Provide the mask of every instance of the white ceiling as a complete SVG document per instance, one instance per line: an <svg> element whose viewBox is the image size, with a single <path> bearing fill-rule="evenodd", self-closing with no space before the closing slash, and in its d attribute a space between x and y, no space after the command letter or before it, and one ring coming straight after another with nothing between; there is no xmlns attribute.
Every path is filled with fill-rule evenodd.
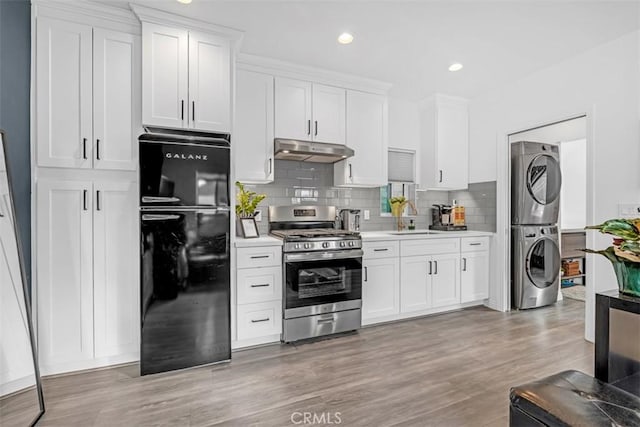
<svg viewBox="0 0 640 427"><path fill-rule="evenodd" d="M316 1L310 0L288 1L241 1L195 0L188 6L173 0L134 0L138 3L245 31L242 52L293 62L385 81L393 84L392 94L417 100L438 92L470 98L558 62L640 28L639 1L616 2L612 1L501 1L497 2L475 1ZM350 31L356 37L352 45L339 45L335 39L343 31ZM454 62L464 63L464 70L454 73L448 72L448 66Z"/></svg>

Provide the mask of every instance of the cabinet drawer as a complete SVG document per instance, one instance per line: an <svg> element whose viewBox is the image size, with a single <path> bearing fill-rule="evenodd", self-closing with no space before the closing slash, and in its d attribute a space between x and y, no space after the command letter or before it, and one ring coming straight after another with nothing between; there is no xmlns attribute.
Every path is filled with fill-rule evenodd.
<svg viewBox="0 0 640 427"><path fill-rule="evenodd" d="M429 239L405 241L400 242L400 252L402 257L408 256L440 254L460 252L460 238L451 238L449 239Z"/></svg>
<svg viewBox="0 0 640 427"><path fill-rule="evenodd" d="M382 258L399 257L399 241L380 241L378 242L364 242L363 245L364 258L369 259Z"/></svg>
<svg viewBox="0 0 640 427"><path fill-rule="evenodd" d="M250 339L264 336L280 334L282 331L282 305L281 301L272 301L268 302L240 305L237 306L237 339L240 340Z"/></svg>
<svg viewBox="0 0 640 427"><path fill-rule="evenodd" d="M489 250L490 241L489 243L489 237L485 236L486 237L474 237L476 238L469 237L461 239L461 252L470 252L485 251Z"/></svg>
<svg viewBox="0 0 640 427"><path fill-rule="evenodd" d="M237 303L242 304L262 302L278 300L282 300L282 271L280 266L274 267L243 269L237 270Z"/></svg>
<svg viewBox="0 0 640 427"><path fill-rule="evenodd" d="M282 252L281 246L267 246L263 247L237 248L237 269L248 268L264 267L277 266L281 266Z"/></svg>

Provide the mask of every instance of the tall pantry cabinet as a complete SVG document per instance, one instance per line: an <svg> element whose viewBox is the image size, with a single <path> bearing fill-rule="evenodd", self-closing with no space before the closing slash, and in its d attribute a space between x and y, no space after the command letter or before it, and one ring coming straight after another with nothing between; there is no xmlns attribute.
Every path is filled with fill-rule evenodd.
<svg viewBox="0 0 640 427"><path fill-rule="evenodd" d="M34 5L35 31L34 56L35 60L33 134L32 139L35 225L33 299L41 370L44 375L138 360L139 355L139 306L138 241L137 138L141 131L141 48L140 25L131 12L106 6L41 2Z"/></svg>

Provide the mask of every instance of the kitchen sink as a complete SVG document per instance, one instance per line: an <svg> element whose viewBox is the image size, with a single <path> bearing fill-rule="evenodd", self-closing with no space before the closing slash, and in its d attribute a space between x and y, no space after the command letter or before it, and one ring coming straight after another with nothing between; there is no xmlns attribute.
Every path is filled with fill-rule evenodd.
<svg viewBox="0 0 640 427"><path fill-rule="evenodd" d="M423 235L440 234L440 232L436 231L402 231L398 232L390 232L387 234L396 235Z"/></svg>

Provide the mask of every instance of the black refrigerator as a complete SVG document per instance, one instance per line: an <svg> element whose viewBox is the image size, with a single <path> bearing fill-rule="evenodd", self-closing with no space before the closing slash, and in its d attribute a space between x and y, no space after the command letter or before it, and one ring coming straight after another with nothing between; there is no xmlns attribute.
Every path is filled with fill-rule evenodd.
<svg viewBox="0 0 640 427"><path fill-rule="evenodd" d="M231 356L230 331L230 220L229 199L230 135L148 128L139 138L140 185L141 339L141 374L145 375L230 360Z"/></svg>

